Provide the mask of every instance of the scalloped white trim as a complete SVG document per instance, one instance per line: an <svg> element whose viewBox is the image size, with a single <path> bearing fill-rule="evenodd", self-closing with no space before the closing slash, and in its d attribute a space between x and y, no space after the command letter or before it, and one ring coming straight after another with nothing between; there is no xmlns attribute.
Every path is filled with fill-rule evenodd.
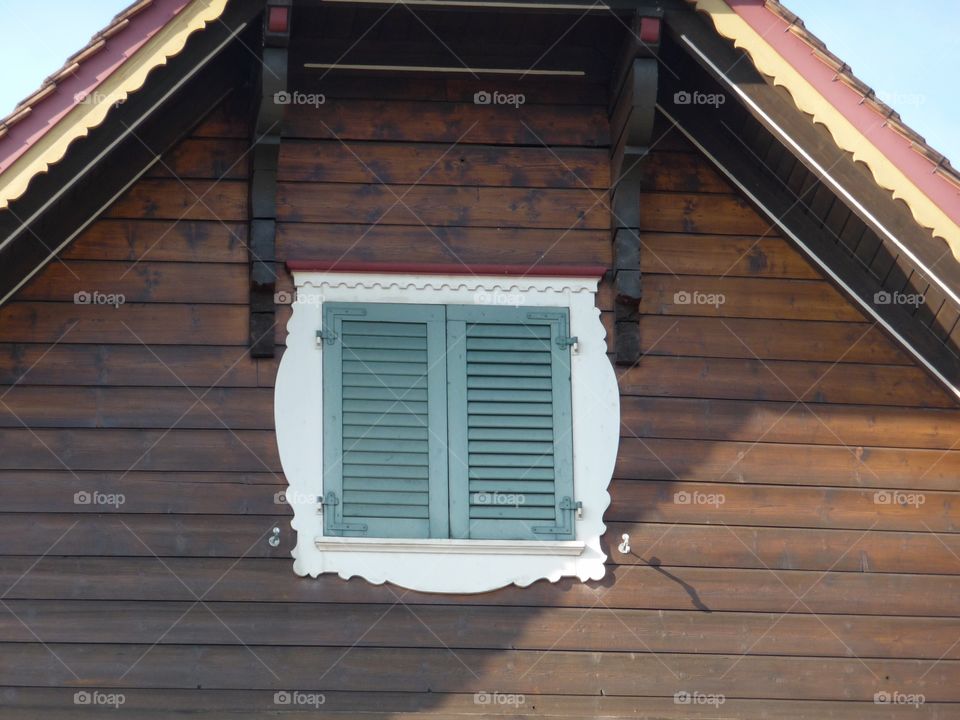
<svg viewBox="0 0 960 720"><path fill-rule="evenodd" d="M501 292L577 292L596 293L596 288L592 289L581 281L568 278L530 278L514 279L497 276L474 276L429 275L415 276L390 273L370 274L345 274L310 272L311 277L296 281L298 287L328 290L336 288L373 291L377 290L400 291L451 291L490 292L494 290ZM305 274L297 272L295 277ZM495 277L497 284L491 284Z"/></svg>
<svg viewBox="0 0 960 720"><path fill-rule="evenodd" d="M113 73L90 91L98 94L98 103L76 104L45 134L5 170L0 176L0 210L25 193L34 176L48 171L51 166L61 161L74 141L87 136L91 130L104 122L110 109L124 102L130 95L143 87L151 71L182 51L191 35L219 19L226 8L227 0L194 0L176 14Z"/></svg>
<svg viewBox="0 0 960 720"><path fill-rule="evenodd" d="M331 571L346 579L357 575L374 584L389 582L418 591L454 593L484 592L512 584L524 587L542 578L554 582L567 575L593 581L604 577L606 556L599 545L605 529L602 518L611 500L607 490L613 472L619 440L619 393L615 374L606 354L605 333L595 301L598 280L594 278L540 277L517 279L497 276L415 275L376 273L294 272L297 294L288 326L287 346L278 371L275 394L275 417L280 458L289 486L286 498L295 513L290 525L297 533L297 543L292 552L296 574L314 576ZM324 301L444 304L509 304L570 308L570 332L580 339L575 353L571 356L575 495L583 504L583 518L577 519L575 544L544 542L532 552L523 553L524 543L471 542L469 551L458 553L456 543L439 539L419 542L325 537L317 500L322 494L322 408L321 351L315 339L320 326ZM371 544L382 546L383 552L371 552Z"/></svg>
<svg viewBox="0 0 960 720"><path fill-rule="evenodd" d="M916 222L944 240L951 251L955 260L960 261L960 226L923 190L836 107L756 30L733 10L727 0L686 0L710 17L718 34L733 41L735 47L746 52L759 72L772 79L772 85L782 87L789 93L798 110L808 115L813 123L823 125L841 150L850 152L854 160L865 164L878 185L906 204ZM877 121L882 121L882 117L878 114Z"/></svg>

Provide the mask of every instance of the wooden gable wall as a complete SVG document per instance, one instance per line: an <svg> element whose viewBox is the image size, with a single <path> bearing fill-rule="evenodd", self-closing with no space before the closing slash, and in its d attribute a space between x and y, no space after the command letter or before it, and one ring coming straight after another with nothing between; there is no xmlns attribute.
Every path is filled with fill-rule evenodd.
<svg viewBox="0 0 960 720"><path fill-rule="evenodd" d="M927 702L909 718L953 717L960 699L960 551L958 498L960 414L951 399L826 282L671 129L659 128L642 198L644 294L641 323L644 359L621 370L623 438L607 516L611 567L602 583L543 583L473 596L430 595L331 577L300 579L292 572L290 514L274 497L285 488L273 434L272 386L278 359L252 360L247 353L246 124L238 101L210 117L0 312L0 700L5 718L83 717L72 696L79 688L123 692L125 717L167 717L172 710L199 709L198 717L254 717L273 710L275 690L322 691L326 709L358 717L498 714L688 717L719 714L714 708L675 704L675 692L723 693L722 716L750 718L894 718L906 710L872 703L877 691L923 693ZM473 82L331 80L324 106L291 108L280 164L278 258L285 259L583 264L610 263L606 100L598 87L524 82L522 109L472 105ZM78 491L124 495L117 509L74 504ZM73 304L82 290L124 294L120 307ZM887 489L923 493L923 505L880 504L874 494ZM479 691L524 694L521 707L476 703ZM681 304L678 293L723 295L723 304ZM712 504L685 503L679 493L723 496ZM610 291L598 299L609 328ZM273 526L281 528L279 548L266 543ZM288 307L275 332L282 346ZM632 554L615 549L628 532Z"/></svg>

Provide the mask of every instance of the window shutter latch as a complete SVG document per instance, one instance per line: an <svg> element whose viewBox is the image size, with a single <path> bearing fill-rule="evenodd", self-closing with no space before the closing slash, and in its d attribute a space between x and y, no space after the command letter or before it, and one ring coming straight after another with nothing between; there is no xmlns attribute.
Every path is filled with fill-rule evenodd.
<svg viewBox="0 0 960 720"><path fill-rule="evenodd" d="M317 346L321 346L325 340L329 344L335 344L337 337L337 335L331 327L325 330L321 329L316 331L316 342Z"/></svg>
<svg viewBox="0 0 960 720"><path fill-rule="evenodd" d="M571 348L574 353L578 350L578 336L560 336L556 338L556 345L562 349Z"/></svg>

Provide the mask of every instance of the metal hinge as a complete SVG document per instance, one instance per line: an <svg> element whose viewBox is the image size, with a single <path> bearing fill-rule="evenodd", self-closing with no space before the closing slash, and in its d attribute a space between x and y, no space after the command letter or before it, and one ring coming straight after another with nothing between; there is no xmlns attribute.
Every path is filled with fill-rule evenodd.
<svg viewBox="0 0 960 720"><path fill-rule="evenodd" d="M532 527L533 533L564 535L573 535L573 517L575 512L577 519L581 519L583 506L581 501L574 501L570 496L564 496L557 505L557 507L562 518L562 525Z"/></svg>
<svg viewBox="0 0 960 720"><path fill-rule="evenodd" d="M366 523L346 523L342 522L342 506L339 498L335 491L328 491L325 496L318 498L319 503L324 516L324 525L326 530L333 531L341 531L367 533L368 528ZM329 505L330 511L326 510Z"/></svg>
<svg viewBox="0 0 960 720"><path fill-rule="evenodd" d="M556 343L558 347L562 349L569 348L577 349L578 343L578 336L561 336L556 338Z"/></svg>
<svg viewBox="0 0 960 720"><path fill-rule="evenodd" d="M316 330L316 345L321 346L325 340L328 344L332 344L336 342L337 336L331 327L330 329L324 330Z"/></svg>

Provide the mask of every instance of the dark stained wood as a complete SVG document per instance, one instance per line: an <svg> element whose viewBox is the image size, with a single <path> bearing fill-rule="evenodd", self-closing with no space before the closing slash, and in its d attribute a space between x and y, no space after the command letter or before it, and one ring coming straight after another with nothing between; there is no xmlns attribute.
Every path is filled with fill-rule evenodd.
<svg viewBox="0 0 960 720"><path fill-rule="evenodd" d="M42 429L16 428L0 429L0 468L14 470L38 469L61 470L66 466L71 470L126 470L191 471L202 470L260 472L280 472L274 431L230 430L221 426L220 430L175 429L171 430L91 429Z"/></svg>
<svg viewBox="0 0 960 720"><path fill-rule="evenodd" d="M848 362L910 365L910 361L903 350L895 345L875 326L867 323L803 322L790 319L765 319L725 318L721 320L704 317L667 317L655 315L641 316L640 323L645 352L660 355L680 354L690 356L819 361L833 363Z"/></svg>
<svg viewBox="0 0 960 720"><path fill-rule="evenodd" d="M167 179L143 179L132 187L105 212L105 217L122 218L213 220L225 222L244 220L247 214L247 186L245 182L232 180L214 181Z"/></svg>
<svg viewBox="0 0 960 720"><path fill-rule="evenodd" d="M478 703L476 693L394 693L377 691L349 692L325 691L324 712L343 714L358 720L412 720L419 717L441 718L445 720L456 718L517 717L517 705ZM149 690L124 688L123 716L138 719L168 718L172 712L188 713L204 720L232 720L236 718L259 718L277 710L273 691L178 689ZM729 716L751 720L766 720L773 717L789 720L859 720L866 716L878 720L948 720L953 709L949 704L929 703L920 706L876 705L873 701L855 702L738 699L728 697L722 707ZM692 717L715 718L715 706L678 705L672 697L626 697L595 695L547 695L525 696L521 709L525 716L542 718L633 717L661 720L687 720ZM74 689L44 688L8 688L4 694L6 716L14 720L32 720L40 715L51 720L69 720L102 716L103 707L88 713L74 703ZM283 709L284 717L316 717L317 709L312 705L291 706Z"/></svg>
<svg viewBox="0 0 960 720"><path fill-rule="evenodd" d="M863 321L863 316L855 307L843 302L838 292L828 283L820 281L692 276L657 275L645 273L641 313L664 315L688 315L738 318L745 317L812 320Z"/></svg>
<svg viewBox="0 0 960 720"><path fill-rule="evenodd" d="M235 98L232 102L228 100L212 110L194 127L190 134L194 137L220 139L227 138L248 141L249 135L249 118L243 113L242 106L244 102L244 98Z"/></svg>
<svg viewBox="0 0 960 720"><path fill-rule="evenodd" d="M63 502L66 512L15 512L30 504L20 499L18 507L9 501L17 498L13 492L3 492L6 510L0 532L2 555L26 555L51 548L57 556L146 557L287 557L295 539L289 527L290 513L286 505L274 503L283 486L256 484L240 490L228 481L240 474L211 474L218 482L201 483L195 491L217 514L198 514L188 498L173 506L157 483L144 482L145 473L132 473L127 480L137 491L132 494L119 485L100 482L90 473L82 473L83 479L76 487L120 489L126 491L124 506L75 514L76 507ZM646 564L655 556L665 567L698 567L706 565L725 568L960 575L960 537L955 533L902 532L743 526L608 521L606 539L611 562L626 565ZM274 526L281 528L280 545L274 549L264 539ZM623 532L630 533L632 549L629 555L616 550ZM256 505L273 514L240 514ZM22 483L37 473L21 473L11 480ZM217 507L215 493L226 499ZM189 487L175 482L170 490ZM136 506L151 512L133 512ZM213 493L202 489L213 484ZM189 478L197 484L197 473ZM32 501L39 508L42 499Z"/></svg>
<svg viewBox="0 0 960 720"><path fill-rule="evenodd" d="M728 481L773 484L821 485L825 486L956 490L956 477L960 469L960 451L905 449L863 446L785 444L772 442L742 442L674 439L621 437L616 477L645 479L675 479L679 473L686 480L702 482Z"/></svg>
<svg viewBox="0 0 960 720"><path fill-rule="evenodd" d="M186 138L151 168L146 177L178 177L184 179L244 179L248 176L250 157L250 143L246 140L223 138Z"/></svg>
<svg viewBox="0 0 960 720"><path fill-rule="evenodd" d="M929 653L939 649L947 661L960 658L960 649L949 647L960 628L960 620L954 618L818 617L810 615L779 616L767 613L718 613L707 615L685 611L622 610L613 613L602 607L586 610L560 608L423 606L412 613L401 605L366 605L332 604L319 613L311 605L295 603L210 603L207 607L180 602L82 601L9 601L9 608L47 642L99 644L107 636L118 642L169 645L215 644L226 645L333 647L415 647L426 648L631 652L646 645L648 652L738 654L750 649L755 655L845 657L852 651L859 657L880 658L908 657L938 659ZM31 642L30 632L10 613L0 615L1 642ZM463 612L469 612L474 622L463 624ZM836 630L836 637L825 631L821 622ZM369 630L357 641L359 628Z"/></svg>
<svg viewBox="0 0 960 720"><path fill-rule="evenodd" d="M644 254L644 272L654 274L699 275L720 275L724 277L765 277L783 279L820 279L820 275L784 240L776 237L709 235L677 233L642 233L640 237Z"/></svg>
<svg viewBox="0 0 960 720"><path fill-rule="evenodd" d="M299 223L279 223L278 228L277 253L289 260L307 260L403 262L410 261L410 247L417 247L417 256L422 262L453 263L551 264L555 265L574 264L609 265L611 258L609 235L607 231L572 229L568 232L536 228L490 228L425 226L418 224L407 226L355 225Z"/></svg>
<svg viewBox="0 0 960 720"><path fill-rule="evenodd" d="M960 435L960 416L957 412L934 409L871 407L694 399L625 397L621 405L621 423L626 436L687 438L705 440L739 440L851 446L850 452L856 454L859 446L882 446L896 448L925 448L954 450Z"/></svg>
<svg viewBox="0 0 960 720"><path fill-rule="evenodd" d="M323 104L318 107L299 105L289 105L284 124L284 137L298 138L354 140L380 140L469 144L558 145L592 147L603 147L609 144L609 130L605 111L601 107L573 106L562 107L525 105L517 109L512 106L410 101L401 107L374 99Z"/></svg>
<svg viewBox="0 0 960 720"><path fill-rule="evenodd" d="M647 232L671 232L762 236L773 227L759 216L745 201L734 195L649 192L643 195L644 211L641 216L641 230Z"/></svg>
<svg viewBox="0 0 960 720"><path fill-rule="evenodd" d="M288 515L289 507L278 494L286 490L286 481L278 471L270 475L271 468L266 464L271 458L268 454L257 455L259 448L244 442L248 439L243 437L235 441L236 448L249 459L250 472L261 472L271 477L272 484L252 484L231 482L231 474L219 472L219 467L210 469L216 473L216 480L199 483L192 481L166 481L142 480L136 475L118 475L91 482L86 475L76 477L70 473L62 473L46 482L38 492L24 494L16 481L8 481L0 485L0 495L4 500L4 510L10 512L37 512L42 511L121 515L138 513L232 515ZM158 455L172 449L161 442L153 449ZM88 493L91 497L89 504L77 500L76 493ZM116 499L94 500L94 492L100 499L109 496Z"/></svg>
<svg viewBox="0 0 960 720"><path fill-rule="evenodd" d="M602 149L482 146L468 145L452 148L448 144L414 143L354 142L348 145L335 141L312 142L292 141L281 145L279 181L403 184L577 188L607 189L609 173L607 152Z"/></svg>
<svg viewBox="0 0 960 720"><path fill-rule="evenodd" d="M0 580L9 588L28 568L33 567L8 593L6 599L32 599L194 600L202 594L206 600L236 602L395 603L398 597L415 608L426 605L506 605L628 609L721 611L888 616L894 607L901 616L960 617L954 597L960 589L960 576L840 572L825 579L822 571L752 569L656 567L648 565L610 567L605 581L588 583L565 579L553 584L543 580L525 588L510 587L484 594L463 596L409 592L387 585L375 586L357 578L347 581L326 574L310 581L293 575L289 559L167 558L163 564L152 558L70 558L50 555L37 564L36 557L0 557ZM797 595L803 595L805 602L797 604Z"/></svg>
<svg viewBox="0 0 960 720"><path fill-rule="evenodd" d="M474 187L384 186L380 185L280 183L278 187L278 220L287 222L372 223L388 225L442 224L471 226L555 228L562 231L575 228L598 229L609 225L606 193L582 189L537 189Z"/></svg>
<svg viewBox="0 0 960 720"><path fill-rule="evenodd" d="M75 514L77 506L70 507L63 513L52 513L46 506L41 513L5 512L0 552L9 555L30 554L40 548L52 548L57 555L120 557L288 557L296 538L289 527L290 513L286 503L267 507L263 498L276 495L278 486L237 486L208 483L199 484L202 497L204 487L212 486L208 501L219 491L222 498L231 497L217 508L221 513L216 515L172 514L170 491L182 492L185 496L179 505L192 513L191 499L197 486L171 484L165 493L157 483L152 490L155 510L166 504L161 513L137 514L127 511L138 505L145 508L151 497L143 492L148 486L134 478L128 480L134 489L132 493L125 484L111 487L123 491L125 501L120 508L101 507L88 514ZM264 507L277 515L244 515L244 493L238 490L245 490L253 504ZM275 526L281 529L280 545L273 549L266 540ZM13 496L4 485L3 497ZM5 504L5 511L17 509Z"/></svg>
<svg viewBox="0 0 960 720"><path fill-rule="evenodd" d="M55 263L23 288L19 296L23 301L74 301L78 294L95 292L107 295L122 295L124 302L192 303L243 304L247 299L245 266L236 263L217 265L206 263L156 263L149 260L138 262L116 262L85 260L73 260L68 263Z"/></svg>
<svg viewBox="0 0 960 720"><path fill-rule="evenodd" d="M438 102L461 102L472 103L474 94L484 86L474 78L454 75L403 75L372 72L359 84L351 73L325 73L291 68L291 74L302 91L322 91L326 98L347 99L366 99ZM607 100L607 84L590 82L581 78L565 77L543 77L530 74L523 78L504 76L497 78L498 91L508 94L525 94L525 105L588 105L605 107Z"/></svg>
<svg viewBox="0 0 960 720"><path fill-rule="evenodd" d="M0 308L0 342L21 342L27 339L39 343L52 343L69 338L71 343L169 344L228 345L245 346L247 331L246 324L247 308L240 305L197 305L144 303L126 303L116 307L109 305L80 305L71 303L24 302L14 301Z"/></svg>
<svg viewBox="0 0 960 720"><path fill-rule="evenodd" d="M63 343L52 347L46 344L6 344L0 345L0 384L61 385L68 376L72 386L168 386L179 387L184 384L200 388L217 387L255 387L263 380L265 385L272 386L272 375L260 375L258 363L237 348L209 346L179 346L107 345Z"/></svg>
<svg viewBox="0 0 960 720"><path fill-rule="evenodd" d="M222 223L218 221L160 220L114 220L102 219L87 228L60 256L66 262L73 260L100 260L107 258L116 261L137 262L141 261L158 262L163 261L186 262L241 262L246 258L247 226L241 223Z"/></svg>
<svg viewBox="0 0 960 720"><path fill-rule="evenodd" d="M871 659L869 665L859 658L819 658L773 659L758 656L675 654L666 661L650 653L603 653L461 650L452 663L448 649L354 648L345 659L340 648L257 647L255 654L242 647L199 645L195 647L134 645L8 644L0 645L0 657L11 666L6 678L12 685L81 686L69 669L72 664L83 667L90 683L106 688L125 687L116 677L133 665L123 682L143 687L214 688L283 690L288 687L362 691L375 671L380 690L414 692L449 691L466 687L482 693L484 687L499 687L499 692L531 694L550 693L670 696L685 689L694 675L703 693L732 693L742 697L869 701L876 691L878 674L893 678L902 686L915 688L931 701L955 701L960 699L960 662L945 659L940 663ZM758 671L770 678L770 684L756 682ZM282 680L272 667L283 668ZM594 671L581 672L585 664Z"/></svg>
<svg viewBox="0 0 960 720"><path fill-rule="evenodd" d="M666 191L708 193L712 192L728 194L734 192L732 185L715 170L694 153L653 152L638 165L642 170L642 187L644 191Z"/></svg>
<svg viewBox="0 0 960 720"><path fill-rule="evenodd" d="M783 570L816 570L824 572L937 574L952 575L960 573L960 538L955 534L920 532L869 532L850 530L766 527L638 522L638 523L609 522L606 536L612 562L644 566L655 557L665 566L698 567L708 564L713 567ZM631 540L631 554L620 553L618 547L623 533L629 533Z"/></svg>
<svg viewBox="0 0 960 720"><path fill-rule="evenodd" d="M192 388L183 386L142 388L132 387L38 387L19 385L5 392L0 409L0 427L63 428L167 428L171 427L188 428L273 429L273 388ZM176 379L174 373L155 359L156 372L166 372Z"/></svg>
<svg viewBox="0 0 960 720"><path fill-rule="evenodd" d="M931 491L906 491L883 489L830 488L724 483L692 483L680 481L616 480L610 486L612 502L604 517L620 522L645 521L664 523L700 523L753 526L884 531L892 530L916 532L929 538L929 533L957 533L960 529L960 510L957 506L960 494Z"/></svg>
<svg viewBox="0 0 960 720"><path fill-rule="evenodd" d="M804 362L753 359L711 358L648 355L636 366L619 371L620 389L623 394L635 395L788 401L800 400L804 402L953 408L956 402L923 371L916 367L846 363Z"/></svg>

